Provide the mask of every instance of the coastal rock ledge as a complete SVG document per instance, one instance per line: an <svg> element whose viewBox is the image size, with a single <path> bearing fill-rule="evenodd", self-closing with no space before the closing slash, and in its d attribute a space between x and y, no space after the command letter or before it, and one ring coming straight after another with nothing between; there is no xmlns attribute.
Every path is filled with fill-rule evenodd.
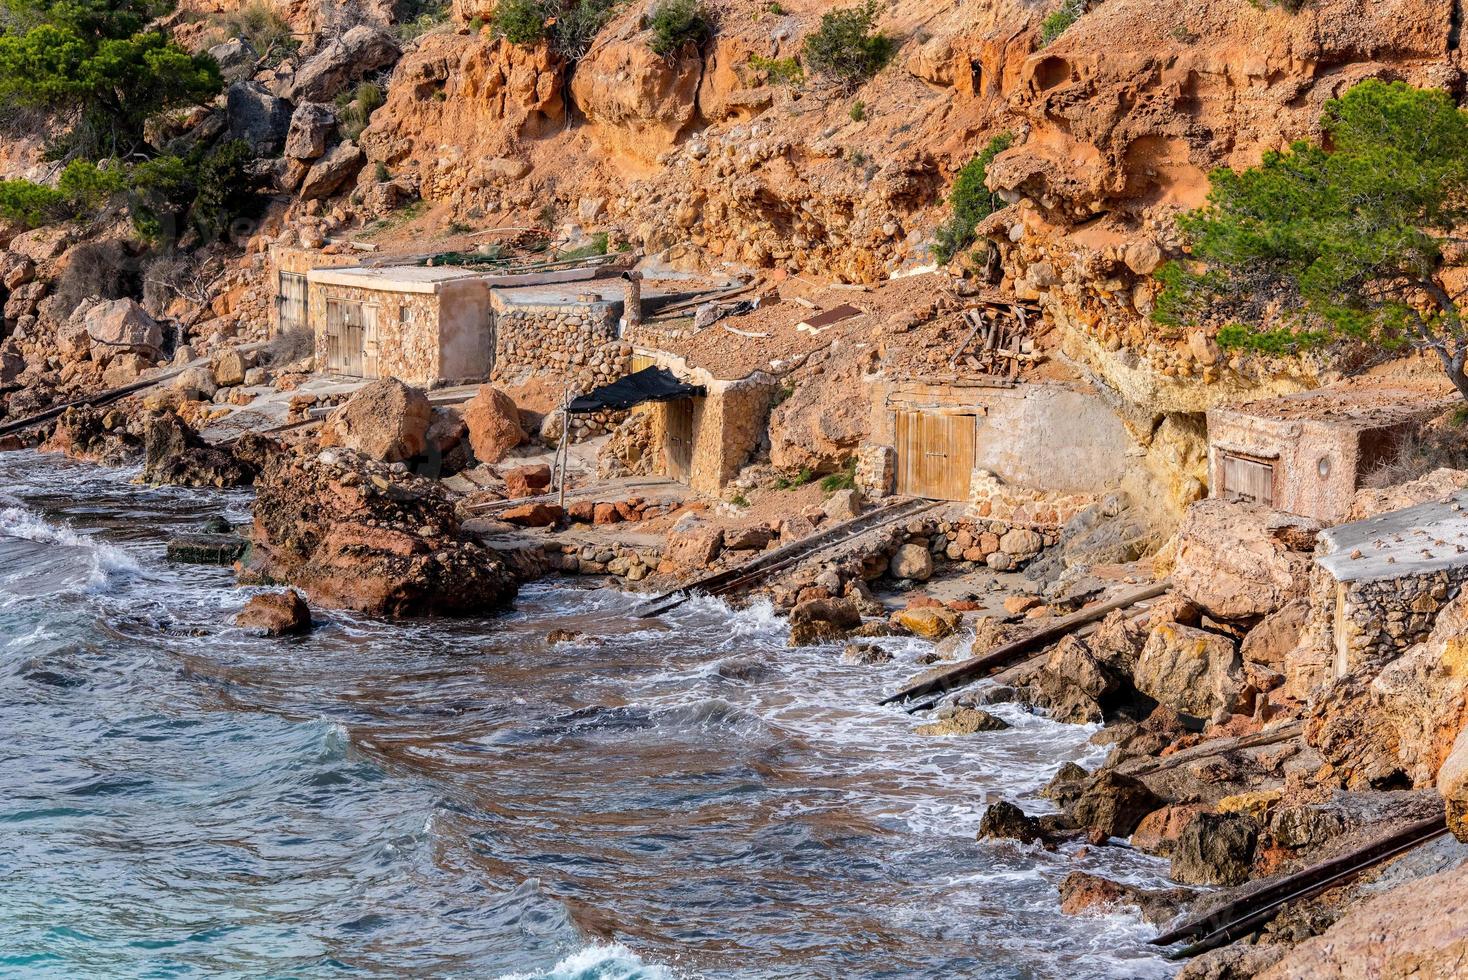
<svg viewBox="0 0 1468 980"><path fill-rule="evenodd" d="M434 614L463 615L489 613L511 602L519 586L516 577L496 553L463 536L450 499L439 484L343 448L320 451L282 449L268 456L257 478L251 556L239 573L242 584L288 584L300 589L314 605L396 617Z"/></svg>

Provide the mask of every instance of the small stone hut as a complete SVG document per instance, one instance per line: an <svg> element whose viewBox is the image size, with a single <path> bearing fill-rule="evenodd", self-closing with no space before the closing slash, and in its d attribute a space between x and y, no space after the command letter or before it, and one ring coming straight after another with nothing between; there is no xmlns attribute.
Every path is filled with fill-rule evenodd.
<svg viewBox="0 0 1468 980"><path fill-rule="evenodd" d="M996 380L959 381L906 380L879 387L874 394L870 441L858 453L858 480L869 495L900 494L974 503L983 507L1006 506L998 499L1022 490L1047 499L1052 507L1072 496L1080 507L1093 495L1118 486L1124 476L1131 443L1119 417L1095 391L1083 383L1013 383ZM1036 513L1022 523L1063 523L1065 515Z"/></svg>
<svg viewBox="0 0 1468 980"><path fill-rule="evenodd" d="M1404 438L1454 402L1436 391L1382 386L1344 385L1211 410L1207 413L1210 483L1213 496L1252 501L1289 513L1331 523L1345 519L1362 479L1396 454Z"/></svg>
<svg viewBox="0 0 1468 980"><path fill-rule="evenodd" d="M751 458L765 432L777 384L775 378L761 371L739 379L720 379L704 368L689 365L685 359L663 351L638 347L633 358L632 367L656 366L666 368L681 380L704 391L700 396L647 404L639 410L650 414L651 447L655 455L654 472L677 480L700 492L718 493Z"/></svg>
<svg viewBox="0 0 1468 980"><path fill-rule="evenodd" d="M1317 607L1333 608L1332 637L1335 676L1340 677L1363 668L1377 668L1427 636L1440 609L1458 594L1468 576L1468 491L1461 491L1444 500L1422 504L1327 529L1317 539L1316 573L1312 582Z"/></svg>
<svg viewBox="0 0 1468 980"><path fill-rule="evenodd" d="M389 266L312 270L308 275L309 322L315 335L318 369L337 374L365 378L395 377L407 383L425 386L437 383L476 380L487 377L493 360L490 290L483 276L453 267Z"/></svg>

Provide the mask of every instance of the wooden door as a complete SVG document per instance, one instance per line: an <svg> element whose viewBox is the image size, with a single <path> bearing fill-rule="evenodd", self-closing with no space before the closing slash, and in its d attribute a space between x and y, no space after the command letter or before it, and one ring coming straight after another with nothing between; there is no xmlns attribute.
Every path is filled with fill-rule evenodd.
<svg viewBox="0 0 1468 980"><path fill-rule="evenodd" d="M1275 468L1272 462L1226 453L1223 456L1222 495L1228 498L1245 500L1271 506L1274 502L1274 492Z"/></svg>
<svg viewBox="0 0 1468 980"><path fill-rule="evenodd" d="M327 370L350 377L364 377L365 321L368 315L360 302L327 300L326 309ZM376 309L369 307L375 336Z"/></svg>
<svg viewBox="0 0 1468 980"><path fill-rule="evenodd" d="M903 495L964 502L969 498L975 455L976 419L973 415L943 415L918 412L896 412L897 492Z"/></svg>
<svg viewBox="0 0 1468 980"><path fill-rule="evenodd" d="M667 422L665 440L667 475L686 484L690 480L693 452L694 414L694 401L691 397L667 403Z"/></svg>
<svg viewBox="0 0 1468 980"><path fill-rule="evenodd" d="M303 275L284 272L280 272L278 282L278 331L282 333L308 327L307 308L307 278Z"/></svg>
<svg viewBox="0 0 1468 980"><path fill-rule="evenodd" d="M361 310L363 342L362 352L362 377L375 379L381 376L380 371L379 356L380 346L378 320L379 308L375 306L362 306Z"/></svg>

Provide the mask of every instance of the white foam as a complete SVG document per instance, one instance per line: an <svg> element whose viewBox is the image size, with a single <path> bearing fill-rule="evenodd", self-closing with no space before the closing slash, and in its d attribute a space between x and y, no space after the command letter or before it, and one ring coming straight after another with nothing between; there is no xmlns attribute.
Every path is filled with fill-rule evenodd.
<svg viewBox="0 0 1468 980"><path fill-rule="evenodd" d="M134 558L122 549L89 536L80 534L65 525L53 525L28 508L18 504L0 507L0 535L37 543L77 549L86 553L90 562L90 569L86 582L86 591L93 593L110 592L123 581L142 574L142 570Z"/></svg>
<svg viewBox="0 0 1468 980"><path fill-rule="evenodd" d="M664 966L646 964L642 958L623 945L613 943L588 946L562 959L547 971L503 974L498 980L676 980L681 975Z"/></svg>

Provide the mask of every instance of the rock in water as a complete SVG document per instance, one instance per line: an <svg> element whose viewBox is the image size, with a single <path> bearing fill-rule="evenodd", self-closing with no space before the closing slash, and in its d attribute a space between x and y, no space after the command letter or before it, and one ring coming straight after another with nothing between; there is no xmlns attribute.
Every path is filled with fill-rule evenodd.
<svg viewBox="0 0 1468 980"><path fill-rule="evenodd" d="M279 592L265 593L252 597L235 619L237 626L258 630L267 636L282 636L308 632L312 625L310 610L307 604L293 588Z"/></svg>
<svg viewBox="0 0 1468 980"><path fill-rule="evenodd" d="M1096 829L1111 837L1128 837L1147 814L1161 806L1163 802L1141 780L1108 770L1094 777L1084 788L1071 809L1071 816L1079 825Z"/></svg>
<svg viewBox="0 0 1468 980"><path fill-rule="evenodd" d="M423 453L427 445L427 433L432 420L432 407L424 393L396 379L381 379L370 383L358 391L328 418L322 427L321 446L342 446L359 452L375 460L390 463L408 460Z"/></svg>
<svg viewBox="0 0 1468 980"><path fill-rule="evenodd" d="M277 444L274 451L264 455L257 486L250 560L239 576L247 584L289 583L301 589L315 605L351 609L374 615L483 614L505 606L516 594L517 579L501 556L460 535L460 524L448 495L438 482L399 473L356 452L335 450L329 463L314 455L296 454Z"/></svg>
<svg viewBox="0 0 1468 980"><path fill-rule="evenodd" d="M248 543L244 538L228 533L193 533L178 535L169 539L165 556L170 560L186 563L228 566L243 558L248 548Z"/></svg>
<svg viewBox="0 0 1468 980"><path fill-rule="evenodd" d="M988 807L982 819L978 833L979 838L997 838L1018 840L1024 843L1031 843L1044 840L1044 835L1037 820L1027 815L1016 805L1007 801L1001 800Z"/></svg>
<svg viewBox="0 0 1468 980"><path fill-rule="evenodd" d="M813 599L793 607L789 618L790 624L789 645L793 647L813 645L843 639L853 630L861 625L861 617L855 602L848 599Z"/></svg>
<svg viewBox="0 0 1468 980"><path fill-rule="evenodd" d="M916 733L926 736L970 735L978 732L1003 730L1011 727L1008 723L983 710L971 708L956 708L940 714L938 720L918 727Z"/></svg>
<svg viewBox="0 0 1468 980"><path fill-rule="evenodd" d="M894 614L893 618L896 623L915 635L930 640L941 639L955 632L962 623L962 614L943 607L930 606L903 610Z"/></svg>
<svg viewBox="0 0 1468 980"><path fill-rule="evenodd" d="M201 487L236 487L251 484L255 476L255 467L227 451L208 445L171 411L164 411L145 420L144 441L145 460L142 478L146 483Z"/></svg>

